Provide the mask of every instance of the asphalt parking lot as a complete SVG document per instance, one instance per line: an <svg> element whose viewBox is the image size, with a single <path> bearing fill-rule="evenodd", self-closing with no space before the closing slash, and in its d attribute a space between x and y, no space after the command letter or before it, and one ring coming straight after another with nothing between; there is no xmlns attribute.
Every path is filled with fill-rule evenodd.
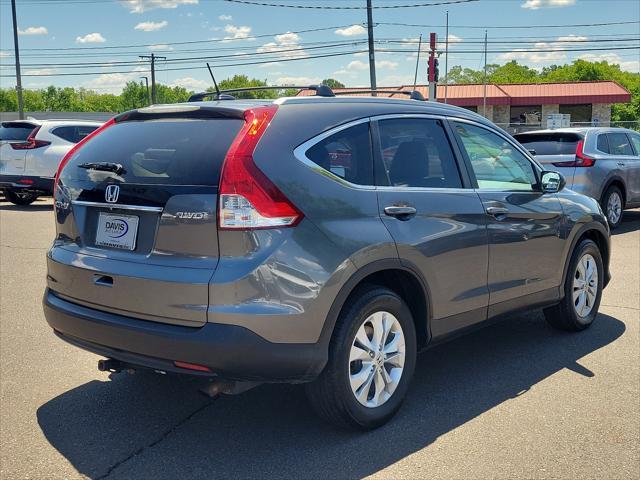
<svg viewBox="0 0 640 480"><path fill-rule="evenodd" d="M466 478L640 478L640 210L631 211L613 238L612 282L604 294L598 320L590 330L577 334L558 333L546 325L540 312L513 316L502 322L423 353L418 360L416 376L402 411L389 425L367 434L339 432L319 421L308 408L300 386L265 385L238 396L210 400L198 393L195 380L150 374L110 375L96 371L97 357L65 344L54 336L44 320L40 303L45 283L45 253L54 234L51 201L41 201L22 209L0 200L0 475L3 479L40 478L142 479L209 478Z"/></svg>

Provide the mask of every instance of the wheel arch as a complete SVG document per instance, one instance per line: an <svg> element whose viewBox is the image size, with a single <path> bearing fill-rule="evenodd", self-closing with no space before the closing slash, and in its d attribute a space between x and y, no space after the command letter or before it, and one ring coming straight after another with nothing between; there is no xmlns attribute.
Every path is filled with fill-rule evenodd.
<svg viewBox="0 0 640 480"><path fill-rule="evenodd" d="M561 285L564 285L568 274L568 270L573 253L580 242L585 239L589 239L595 242L601 253L605 271L604 282L605 287L610 279L609 271L610 249L609 234L604 226L599 223L588 223L581 226L574 235L567 256L566 256Z"/></svg>
<svg viewBox="0 0 640 480"><path fill-rule="evenodd" d="M419 349L425 347L431 339L430 321L431 317L431 297L428 285L425 279L416 268L406 265L397 258L378 260L366 265L353 274L342 287L331 306L320 336L320 343L328 348L329 343L334 331L338 318L343 307L351 295L355 293L360 286L367 284L372 284L386 287L400 295L410 308L416 328L416 332Z"/></svg>

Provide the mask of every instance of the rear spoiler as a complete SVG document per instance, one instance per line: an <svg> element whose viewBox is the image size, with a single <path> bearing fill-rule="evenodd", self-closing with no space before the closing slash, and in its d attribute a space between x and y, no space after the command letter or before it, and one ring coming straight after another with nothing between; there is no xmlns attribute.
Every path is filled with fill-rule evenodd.
<svg viewBox="0 0 640 480"><path fill-rule="evenodd" d="M244 110L235 108L221 107L220 106L212 107L197 105L190 105L186 103L180 104L155 105L125 112L114 117L114 122L117 123L128 121L141 121L158 119L177 118L190 118L195 119L200 118L204 119L219 118L227 118L244 119Z"/></svg>

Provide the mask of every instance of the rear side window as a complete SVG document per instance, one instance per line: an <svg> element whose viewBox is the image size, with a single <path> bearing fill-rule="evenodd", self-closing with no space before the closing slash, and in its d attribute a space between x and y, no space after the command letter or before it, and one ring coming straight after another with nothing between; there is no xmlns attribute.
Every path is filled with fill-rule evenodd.
<svg viewBox="0 0 640 480"><path fill-rule="evenodd" d="M57 127L51 131L52 134L69 142L73 143L77 143L96 129L98 128L97 126L79 125L71 125L69 126Z"/></svg>
<svg viewBox="0 0 640 480"><path fill-rule="evenodd" d="M528 133L514 135L515 139L528 150L535 150L535 155L568 155L575 154L578 142L583 139L582 135L576 133L562 132L556 132L552 133Z"/></svg>
<svg viewBox="0 0 640 480"><path fill-rule="evenodd" d="M605 153L610 153L609 148L607 137L605 134L599 134L597 138L597 149L602 152Z"/></svg>
<svg viewBox="0 0 640 480"><path fill-rule="evenodd" d="M28 123L16 122L3 122L0 126L0 140L10 141L9 140L25 141L30 134L36 127L36 125Z"/></svg>
<svg viewBox="0 0 640 480"><path fill-rule="evenodd" d="M613 155L633 156L633 150L630 143L629 138L623 133L608 133L607 136L609 144L610 152Z"/></svg>
<svg viewBox="0 0 640 480"><path fill-rule="evenodd" d="M119 123L109 127L90 141L71 158L62 178L65 183L76 181L90 181L97 182L116 178L122 182L144 184L200 185L218 185L221 170L225 155L244 122L239 119L167 119L163 120L133 121ZM125 170L116 177L114 173L82 168L82 164L99 162L118 163Z"/></svg>
<svg viewBox="0 0 640 480"><path fill-rule="evenodd" d="M381 183L385 185L404 187L443 188L462 188L462 183L453 153L442 124L439 120L403 118L379 121L380 142L381 152L384 168L384 173Z"/></svg>
<svg viewBox="0 0 640 480"><path fill-rule="evenodd" d="M371 141L368 121L340 131L326 138L307 150L306 155L308 159L324 169L345 180L358 185L373 185L373 162L371 152Z"/></svg>
<svg viewBox="0 0 640 480"><path fill-rule="evenodd" d="M629 135L633 144L635 148L636 154L636 156L640 156L640 135L636 134L631 134Z"/></svg>

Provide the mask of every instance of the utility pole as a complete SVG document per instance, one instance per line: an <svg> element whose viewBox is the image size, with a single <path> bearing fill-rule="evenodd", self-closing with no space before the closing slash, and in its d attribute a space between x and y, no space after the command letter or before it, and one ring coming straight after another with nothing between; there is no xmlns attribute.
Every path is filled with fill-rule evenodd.
<svg viewBox="0 0 640 480"><path fill-rule="evenodd" d="M484 64L483 97L483 115L487 119L487 114L486 109L487 103L487 30L485 30L484 49Z"/></svg>
<svg viewBox="0 0 640 480"><path fill-rule="evenodd" d="M14 43L16 78L16 86L18 105L18 112L20 121L24 119L24 114L23 97L21 77L21 71L19 55L18 30L17 24L16 7L15 0L11 0L13 25Z"/></svg>
<svg viewBox="0 0 640 480"><path fill-rule="evenodd" d="M445 43L445 75L444 96L444 103L447 104L448 92L448 57L449 35L449 13L447 9L446 14L446 27L445 36L446 34Z"/></svg>
<svg viewBox="0 0 640 480"><path fill-rule="evenodd" d="M417 82L417 78L419 65L421 49L421 45L422 35L420 35L419 39L419 43L418 47L416 64L413 89L416 90Z"/></svg>
<svg viewBox="0 0 640 480"><path fill-rule="evenodd" d="M166 60L166 57L161 56L157 56L153 53L150 55L144 55L138 56L142 59L150 59L151 67L151 94L152 104L156 104L157 100L156 95L155 68L155 61L159 59Z"/></svg>
<svg viewBox="0 0 640 480"><path fill-rule="evenodd" d="M375 90L377 89L376 80L376 71L375 60L374 47L373 26L372 11L373 9L372 4L372 0L367 0L367 14L368 36L369 65L370 73L370 81L371 89L373 90L372 95L376 96Z"/></svg>
<svg viewBox="0 0 640 480"><path fill-rule="evenodd" d="M432 101L436 101L437 93L438 69L438 59L436 58L437 40L437 34L432 32L430 35L430 51L428 63L428 79L429 85L428 100Z"/></svg>
<svg viewBox="0 0 640 480"><path fill-rule="evenodd" d="M149 88L148 76L142 76L138 78L144 79L146 84L147 100L148 105L152 104L151 103L151 99L150 95Z"/></svg>

